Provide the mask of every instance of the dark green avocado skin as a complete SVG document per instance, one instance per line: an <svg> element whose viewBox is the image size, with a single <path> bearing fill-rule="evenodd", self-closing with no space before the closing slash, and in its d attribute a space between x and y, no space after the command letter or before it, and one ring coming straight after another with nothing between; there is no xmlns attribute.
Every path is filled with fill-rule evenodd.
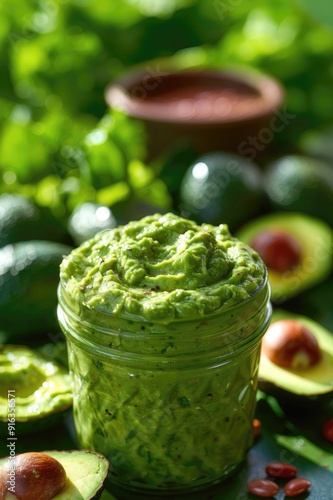
<svg viewBox="0 0 333 500"><path fill-rule="evenodd" d="M41 418L32 419L24 421L16 420L15 425L15 431L17 435L21 436L25 436L39 433L56 425L62 420L66 418L71 412L71 408L65 408L67 409L62 409L58 412L50 414ZM8 436L8 422L0 420L0 436Z"/></svg>
<svg viewBox="0 0 333 500"><path fill-rule="evenodd" d="M181 184L179 197L180 211L183 216L194 220L198 223L209 223L215 225L223 223L228 224L230 231L234 231L258 213L262 207L264 198L261 172L258 166L235 154L222 152L212 152L200 156L186 171Z"/></svg>
<svg viewBox="0 0 333 500"><path fill-rule="evenodd" d="M306 291L297 297L289 301L288 305L288 309L296 313L302 314L303 311L306 311L308 315L329 330L333 332L333 311L332 304L333 282L333 274L332 274L322 282Z"/></svg>
<svg viewBox="0 0 333 500"><path fill-rule="evenodd" d="M47 207L39 207L30 199L18 194L13 194L5 193L0 196L0 248L11 243L36 239L40 239L60 242L69 241L66 229Z"/></svg>
<svg viewBox="0 0 333 500"><path fill-rule="evenodd" d="M258 384L259 389L271 396L275 397L282 409L289 414L294 415L298 415L302 413L316 413L321 409L331 405L333 396L333 334L327 330L321 325L312 319L281 309L274 312L272 318L272 323L282 319L293 319L301 322L307 327L316 338L318 342L322 347L322 358L319 362L321 373L323 383L327 384L327 391L315 393L307 390L300 391L300 387L294 386L294 381L291 380L288 369L279 367L281 375L280 377L264 370L262 361L263 357L263 352L261 355ZM302 377L302 370L296 372ZM328 362L331 367L327 370ZM329 346L329 350L325 351L327 346ZM302 380L306 380L305 374Z"/></svg>
<svg viewBox="0 0 333 500"><path fill-rule="evenodd" d="M276 210L299 211L318 218L333 226L333 169L331 165L321 160L305 156L291 155L280 158L265 168L264 185L267 196L272 206Z"/></svg>
<svg viewBox="0 0 333 500"><path fill-rule="evenodd" d="M50 241L34 240L14 243L0 248L0 330L3 331L4 343L15 342L19 339L35 337L42 334L59 330L56 317L57 295L57 288L59 280L59 266L64 256L71 252L71 247L63 244Z"/></svg>
<svg viewBox="0 0 333 500"><path fill-rule="evenodd" d="M273 382L270 382L262 378L259 378L258 388L265 393L275 397L282 409L288 414L297 416L303 413L317 413L319 407L322 408L328 406L332 401L332 392L324 394L307 396L303 395L299 395L280 387Z"/></svg>

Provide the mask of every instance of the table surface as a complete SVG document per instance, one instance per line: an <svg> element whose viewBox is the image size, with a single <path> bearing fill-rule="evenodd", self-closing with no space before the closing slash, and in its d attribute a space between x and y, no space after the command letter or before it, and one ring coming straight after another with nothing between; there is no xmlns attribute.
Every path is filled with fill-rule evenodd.
<svg viewBox="0 0 333 500"><path fill-rule="evenodd" d="M325 419L333 417L333 401L324 407L316 405L309 406L309 411L302 411L298 414L291 415L284 412L274 398L266 395L259 391L256 416L262 423L261 434L249 452L242 466L233 474L231 478L213 489L188 496L172 496L173 500L188 498L192 500L250 500L259 498L248 493L246 485L251 480L259 478L265 478L265 466L272 461L283 461L295 465L298 469L297 476L306 478L311 481L311 487L307 493L297 497L300 500L333 500L333 443L329 443L322 435L321 428ZM27 451L58 450L76 449L75 438L71 416L53 428L40 433L18 437L16 449L16 453ZM111 495L107 490L103 492L101 500L126 499L130 497L114 490ZM0 450L1 456L7 456L6 439L2 438L0 444ZM277 500L287 499L283 492L283 482L280 482L281 488L273 499ZM143 500L147 498L136 495L131 498Z"/></svg>

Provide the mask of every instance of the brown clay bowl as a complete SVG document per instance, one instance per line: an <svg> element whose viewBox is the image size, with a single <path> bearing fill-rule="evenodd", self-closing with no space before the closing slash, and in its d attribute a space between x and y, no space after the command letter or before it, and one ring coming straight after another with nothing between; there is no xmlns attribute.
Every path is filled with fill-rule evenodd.
<svg viewBox="0 0 333 500"><path fill-rule="evenodd" d="M276 122L281 118L279 109L284 102L284 93L280 84L272 78L257 72L247 70L188 70L178 71L166 70L155 74L145 69L135 69L114 82L106 89L105 98L111 108L122 110L129 116L143 121L147 127L150 156L154 156L180 139L185 139L200 153L215 150L227 150L241 153L241 148L245 150L250 136L267 145L273 139Z"/></svg>

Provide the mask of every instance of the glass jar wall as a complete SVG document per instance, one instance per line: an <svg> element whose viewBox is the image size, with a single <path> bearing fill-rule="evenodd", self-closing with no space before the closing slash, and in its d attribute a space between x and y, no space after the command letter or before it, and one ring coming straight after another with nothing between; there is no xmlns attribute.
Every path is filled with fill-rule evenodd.
<svg viewBox="0 0 333 500"><path fill-rule="evenodd" d="M162 494L194 491L219 482L227 477L243 460L252 442L252 422L255 408L260 342L270 320L269 288L267 279L251 297L214 315L183 321L175 321L166 325L158 324L131 315L117 316L94 309L88 309L72 300L64 286L60 285L58 315L60 324L66 336L69 350L69 361L74 383L74 420L80 446L98 451L110 460L111 479L113 483L137 492Z"/></svg>

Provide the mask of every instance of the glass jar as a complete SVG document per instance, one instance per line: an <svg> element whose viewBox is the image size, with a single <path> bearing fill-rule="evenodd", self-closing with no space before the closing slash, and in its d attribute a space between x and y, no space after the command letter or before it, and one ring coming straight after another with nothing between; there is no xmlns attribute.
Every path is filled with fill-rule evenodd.
<svg viewBox="0 0 333 500"><path fill-rule="evenodd" d="M110 463L112 483L137 492L160 494L189 492L218 483L229 475L243 460L252 442L252 424L256 402L257 376L260 352L260 341L271 319L268 279L251 297L236 305L211 316L163 325L148 322L141 318L128 315L118 316L88 308L72 300L63 285L59 286L58 319L67 339L70 366L74 382L74 421L80 446L98 451L106 456Z"/></svg>

